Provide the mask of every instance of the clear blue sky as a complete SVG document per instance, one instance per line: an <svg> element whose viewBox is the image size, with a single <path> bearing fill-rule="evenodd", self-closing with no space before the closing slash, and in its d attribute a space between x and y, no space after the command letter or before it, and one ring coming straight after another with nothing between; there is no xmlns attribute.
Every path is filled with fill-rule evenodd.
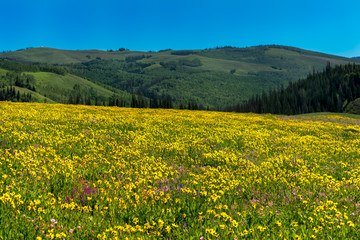
<svg viewBox="0 0 360 240"><path fill-rule="evenodd" d="M287 45L312 50L349 57L360 56L360 0L354 0L238 0L154 0L150 1L142 0L85 0L0 0L1 17L0 46L0 51L43 46L64 49L117 49L121 47L133 50L190 49L201 49L227 45L240 47L271 44Z"/></svg>

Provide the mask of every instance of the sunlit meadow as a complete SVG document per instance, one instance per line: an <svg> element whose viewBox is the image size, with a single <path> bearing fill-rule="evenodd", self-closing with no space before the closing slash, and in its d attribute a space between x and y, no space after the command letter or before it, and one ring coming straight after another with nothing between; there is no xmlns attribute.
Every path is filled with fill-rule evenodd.
<svg viewBox="0 0 360 240"><path fill-rule="evenodd" d="M176 110L132 109L128 108L16 103L0 102L0 239L7 239L331 239L345 239L360 238L359 226L360 212L360 121L336 115L324 115L320 117L285 117L265 115Z"/></svg>

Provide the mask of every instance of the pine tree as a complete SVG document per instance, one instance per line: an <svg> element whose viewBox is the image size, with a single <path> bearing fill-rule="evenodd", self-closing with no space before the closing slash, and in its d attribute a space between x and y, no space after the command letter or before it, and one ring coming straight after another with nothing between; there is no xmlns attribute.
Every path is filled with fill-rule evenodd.
<svg viewBox="0 0 360 240"><path fill-rule="evenodd" d="M132 93L131 107L133 108L137 108L138 106L138 102L135 95L133 94Z"/></svg>

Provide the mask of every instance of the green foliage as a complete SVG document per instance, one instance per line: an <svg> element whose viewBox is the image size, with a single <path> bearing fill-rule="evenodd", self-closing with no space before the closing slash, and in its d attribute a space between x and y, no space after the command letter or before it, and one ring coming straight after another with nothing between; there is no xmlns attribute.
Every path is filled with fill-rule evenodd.
<svg viewBox="0 0 360 240"><path fill-rule="evenodd" d="M174 55L186 56L187 55L195 54L198 52L191 50L180 50L178 51L172 51L171 54Z"/></svg>
<svg viewBox="0 0 360 240"><path fill-rule="evenodd" d="M353 114L360 114L360 98L358 98L348 104L345 110L345 112Z"/></svg>
<svg viewBox="0 0 360 240"><path fill-rule="evenodd" d="M195 101L206 109L207 105L213 109L217 109L228 104L229 100L244 100L251 96L254 92L253 84L258 84L264 87L273 84L267 81L267 78L248 76L231 75L227 73L218 71L214 72L207 71L187 66L192 64L199 65L200 60L189 60L161 62L159 67L153 67L157 63L147 62L139 62L131 63L115 60L92 61L84 64L75 64L69 65L68 71L93 81L98 81L116 88L129 92L136 92L141 91L145 97L152 98L155 91L158 96L170 94L176 106L180 106L180 102L187 103L191 101Z"/></svg>
<svg viewBox="0 0 360 240"><path fill-rule="evenodd" d="M127 62L137 62L135 61L140 60L146 58L151 58L151 55L146 55L148 56L142 55L132 55L125 58L126 63Z"/></svg>
<svg viewBox="0 0 360 240"><path fill-rule="evenodd" d="M192 59L192 60L184 58L185 59L180 59L179 62L180 65L192 67L198 67L202 66L202 64L199 58Z"/></svg>
<svg viewBox="0 0 360 240"><path fill-rule="evenodd" d="M29 90L17 87L12 87L8 86L8 87L0 89L0 101L4 101L23 102L30 102L38 100L38 96L34 96L32 93L32 91L29 91Z"/></svg>

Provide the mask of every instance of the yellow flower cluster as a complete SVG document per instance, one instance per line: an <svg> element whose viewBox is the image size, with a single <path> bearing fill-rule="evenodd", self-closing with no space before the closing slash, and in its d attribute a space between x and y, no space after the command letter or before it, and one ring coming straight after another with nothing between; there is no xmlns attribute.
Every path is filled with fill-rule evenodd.
<svg viewBox="0 0 360 240"><path fill-rule="evenodd" d="M299 117L178 110L146 109L0 102L0 217L9 221L0 221L0 239L20 239L26 236L30 239L148 239L236 239L240 238L261 239L332 239L359 238L360 194L360 128L358 120L340 115L328 115Z"/></svg>

